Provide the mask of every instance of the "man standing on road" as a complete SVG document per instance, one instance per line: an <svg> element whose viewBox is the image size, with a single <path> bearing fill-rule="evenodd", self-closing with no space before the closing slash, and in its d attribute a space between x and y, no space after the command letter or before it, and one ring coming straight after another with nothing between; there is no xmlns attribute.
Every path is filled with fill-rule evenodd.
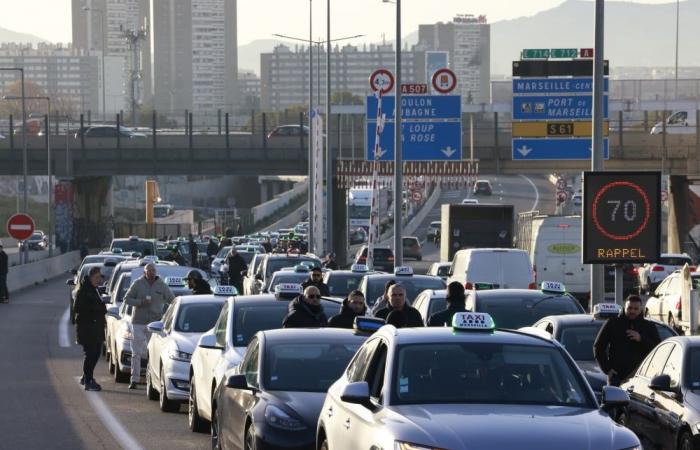
<svg viewBox="0 0 700 450"><path fill-rule="evenodd" d="M7 286L7 275L9 271L9 266L8 255L4 251L2 242L0 240L0 303L9 303L9 292Z"/></svg>
<svg viewBox="0 0 700 450"><path fill-rule="evenodd" d="M229 285L235 286L239 293L243 293L243 271L247 271L247 265L241 255L237 253L235 246L232 246L226 259L226 263L228 266Z"/></svg>
<svg viewBox="0 0 700 450"><path fill-rule="evenodd" d="M389 298L389 290L392 286L396 284L396 280L390 280L385 283L385 287L383 295L377 298L371 310L371 315L376 317L377 312L387 307Z"/></svg>
<svg viewBox="0 0 700 450"><path fill-rule="evenodd" d="M192 289L192 295L203 295L212 294L211 288L208 282L204 280L202 274L196 269L191 269L188 273L185 279L187 282L188 288Z"/></svg>
<svg viewBox="0 0 700 450"><path fill-rule="evenodd" d="M106 306L101 300L98 288L104 280L99 267L93 267L80 283L76 296L74 310L77 342L83 347L84 356L83 367L83 375L80 381L86 391L100 391L101 387L94 379L94 369L100 357L105 337L104 331L106 323L105 317Z"/></svg>
<svg viewBox="0 0 700 450"><path fill-rule="evenodd" d="M336 257L335 253L332 252L327 254L326 258L323 263L323 267L332 270L338 270L339 268L338 264L335 260Z"/></svg>
<svg viewBox="0 0 700 450"><path fill-rule="evenodd" d="M360 290L353 290L343 301L340 313L334 316L329 320L328 325L329 327L342 328L347 328L352 329L354 325L354 319L359 316L365 316L367 309L364 296Z"/></svg>
<svg viewBox="0 0 700 450"><path fill-rule="evenodd" d="M452 319L455 313L465 311L465 291L464 286L460 283L455 281L448 285L446 298L447 308L430 316L428 322L428 327L435 327L452 326Z"/></svg>
<svg viewBox="0 0 700 450"><path fill-rule="evenodd" d="M633 373L642 361L661 340L655 325L642 317L642 299L636 295L631 295L626 298L625 308L618 317L608 319L599 332L593 345L594 356L603 372L608 375L608 384L612 386L618 386Z"/></svg>
<svg viewBox="0 0 700 450"><path fill-rule="evenodd" d="M390 313L394 311L401 311L405 314L406 324L407 327L423 327L424 325L421 315L416 309L406 304L406 291L404 287L398 284L394 284L389 289L389 304L383 309L379 310L375 316L382 319L386 320Z"/></svg>
<svg viewBox="0 0 700 450"><path fill-rule="evenodd" d="M196 243L194 242L194 238L192 234L190 233L188 237L189 237L188 243L190 254L191 263L190 267L199 267L198 264L198 247Z"/></svg>
<svg viewBox="0 0 700 450"><path fill-rule="evenodd" d="M144 268L144 276L135 280L125 295L125 303L134 307L132 322L132 339L131 380L128 389L135 389L140 379L141 358L146 355L148 337L146 327L148 323L161 319L166 308L175 297L165 282L158 276L155 264L149 263Z"/></svg>
<svg viewBox="0 0 700 450"><path fill-rule="evenodd" d="M292 301L290 305L290 311L283 321L282 328L309 328L326 327L328 322L325 313L321 304L321 296L317 287L310 286L305 289L303 294Z"/></svg>
<svg viewBox="0 0 700 450"><path fill-rule="evenodd" d="M329 288L322 280L323 273L321 267L313 267L310 273L310 277L302 283L302 287L305 289L310 286L313 286L317 288L322 296L329 296L330 292Z"/></svg>

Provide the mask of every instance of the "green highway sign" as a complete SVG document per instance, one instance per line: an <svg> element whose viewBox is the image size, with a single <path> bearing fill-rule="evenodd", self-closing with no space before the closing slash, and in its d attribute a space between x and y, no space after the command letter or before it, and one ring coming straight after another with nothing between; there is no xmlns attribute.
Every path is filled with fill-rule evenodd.
<svg viewBox="0 0 700 450"><path fill-rule="evenodd" d="M550 54L550 58L578 58L578 49L574 48L559 48L557 49L551 49Z"/></svg>
<svg viewBox="0 0 700 450"><path fill-rule="evenodd" d="M521 54L521 59L548 59L550 56L550 49L524 49Z"/></svg>

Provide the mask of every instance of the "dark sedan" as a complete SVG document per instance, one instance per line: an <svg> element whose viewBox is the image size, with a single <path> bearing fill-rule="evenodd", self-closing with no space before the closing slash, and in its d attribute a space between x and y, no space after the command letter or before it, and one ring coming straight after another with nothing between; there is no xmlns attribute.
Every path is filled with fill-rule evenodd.
<svg viewBox="0 0 700 450"><path fill-rule="evenodd" d="M240 365L230 371L214 393L211 434L213 449L314 449L317 423L328 388L340 377L357 350L367 338L368 334L342 329L284 329L258 332L249 344L244 358Z"/></svg>

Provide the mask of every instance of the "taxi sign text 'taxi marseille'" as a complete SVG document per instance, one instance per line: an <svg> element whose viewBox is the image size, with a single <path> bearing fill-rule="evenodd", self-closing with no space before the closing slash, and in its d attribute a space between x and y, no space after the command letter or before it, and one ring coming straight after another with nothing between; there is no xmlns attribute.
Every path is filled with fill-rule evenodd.
<svg viewBox="0 0 700 450"><path fill-rule="evenodd" d="M656 261L660 255L661 224L660 211L660 197L661 177L660 172L584 172L584 200L583 217L584 231L583 242L584 246L583 263L635 263Z"/></svg>

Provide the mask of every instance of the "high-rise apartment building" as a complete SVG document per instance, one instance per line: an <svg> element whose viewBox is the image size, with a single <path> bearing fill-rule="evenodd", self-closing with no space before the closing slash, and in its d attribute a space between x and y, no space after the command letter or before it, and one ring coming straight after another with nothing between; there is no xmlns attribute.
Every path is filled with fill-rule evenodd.
<svg viewBox="0 0 700 450"><path fill-rule="evenodd" d="M155 106L157 110L173 112L188 109L197 112L214 111L218 109L230 110L238 106L237 33L237 0L153 0L153 33L154 79L158 81L154 84Z"/></svg>

